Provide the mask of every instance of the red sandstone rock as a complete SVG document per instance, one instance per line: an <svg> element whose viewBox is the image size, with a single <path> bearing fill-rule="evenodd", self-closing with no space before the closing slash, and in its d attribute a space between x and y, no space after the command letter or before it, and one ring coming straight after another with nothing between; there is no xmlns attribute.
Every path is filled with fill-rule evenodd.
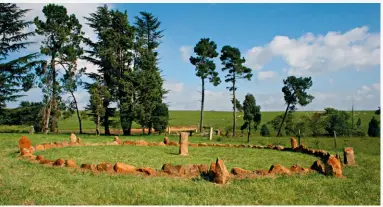
<svg viewBox="0 0 383 207"><path fill-rule="evenodd" d="M57 166L61 166L60 167L64 165L65 163L66 162L62 159L60 158L56 160L53 165Z"/></svg>
<svg viewBox="0 0 383 207"><path fill-rule="evenodd" d="M24 148L28 149L31 148L31 143L29 139L25 136L22 136L19 140L18 145L19 143L19 149L20 151Z"/></svg>
<svg viewBox="0 0 383 207"><path fill-rule="evenodd" d="M284 147L280 145L278 145L273 148L280 151L282 151L284 150Z"/></svg>
<svg viewBox="0 0 383 207"><path fill-rule="evenodd" d="M123 142L123 145L135 145L135 142L133 141L127 140Z"/></svg>
<svg viewBox="0 0 383 207"><path fill-rule="evenodd" d="M35 148L36 151L40 151L45 149L43 145L36 145Z"/></svg>
<svg viewBox="0 0 383 207"><path fill-rule="evenodd" d="M36 160L40 161L45 159L44 158L42 155L38 155L36 158Z"/></svg>
<svg viewBox="0 0 383 207"><path fill-rule="evenodd" d="M199 143L198 146L203 147L209 146L206 144L208 143Z"/></svg>
<svg viewBox="0 0 383 207"><path fill-rule="evenodd" d="M345 148L344 149L343 155L344 157L344 164L349 165L354 165L355 163L354 155L354 151L352 147L347 147Z"/></svg>
<svg viewBox="0 0 383 207"><path fill-rule="evenodd" d="M148 146L148 143L144 140L137 140L135 143L136 146Z"/></svg>
<svg viewBox="0 0 383 207"><path fill-rule="evenodd" d="M167 173L171 175L179 175L177 176L184 174L184 171L180 171L182 170L182 166L180 165L176 165L176 166L169 164L164 164L162 168L162 171Z"/></svg>
<svg viewBox="0 0 383 207"><path fill-rule="evenodd" d="M77 142L80 146L82 143L82 141L80 137L77 138Z"/></svg>
<svg viewBox="0 0 383 207"><path fill-rule="evenodd" d="M46 143L44 144L43 145L44 149L46 150L52 148L50 144Z"/></svg>
<svg viewBox="0 0 383 207"><path fill-rule="evenodd" d="M295 147L296 149L298 145L297 144L297 140L293 137L291 137L290 139L291 145L291 147L294 151Z"/></svg>
<svg viewBox="0 0 383 207"><path fill-rule="evenodd" d="M70 160L65 160L65 166L71 168L77 168L78 167L76 163L74 162L76 161Z"/></svg>
<svg viewBox="0 0 383 207"><path fill-rule="evenodd" d="M142 172L148 175L153 175L153 169L149 167L145 167L147 168L139 168L138 171L141 172Z"/></svg>
<svg viewBox="0 0 383 207"><path fill-rule="evenodd" d="M114 167L114 170L118 173L131 173L135 172L136 168L134 166L119 162L117 162Z"/></svg>
<svg viewBox="0 0 383 207"><path fill-rule="evenodd" d="M342 177L342 167L340 161L335 157L331 155L326 163L325 168L325 174L327 175L339 177Z"/></svg>
<svg viewBox="0 0 383 207"><path fill-rule="evenodd" d="M27 155L31 155L31 153L29 149L27 148L21 148L20 154L23 156Z"/></svg>
<svg viewBox="0 0 383 207"><path fill-rule="evenodd" d="M70 138L70 145L75 145L76 142L77 144L77 138L75 134L73 133L71 133Z"/></svg>
<svg viewBox="0 0 383 207"><path fill-rule="evenodd" d="M312 165L310 168L311 169L318 172L319 173L324 174L325 170L325 168L323 164L322 164L320 160L316 160Z"/></svg>
<svg viewBox="0 0 383 207"><path fill-rule="evenodd" d="M283 174L287 175L291 173L289 169L279 164L275 164L271 166L269 170L269 173L279 174Z"/></svg>
<svg viewBox="0 0 383 207"><path fill-rule="evenodd" d="M103 162L101 163L99 163L96 167L97 170L100 171L105 172L103 171L109 172L113 172L114 168L113 170L113 165L111 163Z"/></svg>
<svg viewBox="0 0 383 207"><path fill-rule="evenodd" d="M270 173L266 170L260 169L262 170L256 170L254 171L256 175L261 175L262 176L267 175Z"/></svg>
<svg viewBox="0 0 383 207"><path fill-rule="evenodd" d="M181 132L179 138L179 145L180 143L179 150L179 155L187 156L188 154L188 133L184 132Z"/></svg>
<svg viewBox="0 0 383 207"><path fill-rule="evenodd" d="M220 184L224 184L228 182L229 176L230 176L228 171L222 160L218 159L217 158L215 170L216 170L214 177L214 182Z"/></svg>
<svg viewBox="0 0 383 207"><path fill-rule="evenodd" d="M244 175L253 173L251 171L242 169L243 168L234 167L233 169L232 167L231 173L235 175Z"/></svg>
<svg viewBox="0 0 383 207"><path fill-rule="evenodd" d="M42 161L41 159L40 164L53 164L53 161L45 159L43 160Z"/></svg>
<svg viewBox="0 0 383 207"><path fill-rule="evenodd" d="M83 164L82 163L81 168L88 170L92 170L92 171L96 170L96 165L92 164Z"/></svg>
<svg viewBox="0 0 383 207"><path fill-rule="evenodd" d="M189 146L192 147L198 147L198 144L194 143L189 143Z"/></svg>
<svg viewBox="0 0 383 207"><path fill-rule="evenodd" d="M311 170L310 169L304 168L296 164L294 165L291 167L290 166L290 171L293 173L307 173Z"/></svg>
<svg viewBox="0 0 383 207"><path fill-rule="evenodd" d="M179 144L177 142L171 141L167 144L170 146L179 146Z"/></svg>
<svg viewBox="0 0 383 207"><path fill-rule="evenodd" d="M293 150L296 152L303 152L305 148L305 146L303 145L301 145Z"/></svg>
<svg viewBox="0 0 383 207"><path fill-rule="evenodd" d="M61 143L63 147L65 147L69 146L68 142L63 142Z"/></svg>
<svg viewBox="0 0 383 207"><path fill-rule="evenodd" d="M169 142L169 141L168 137L165 137L163 142L166 146Z"/></svg>

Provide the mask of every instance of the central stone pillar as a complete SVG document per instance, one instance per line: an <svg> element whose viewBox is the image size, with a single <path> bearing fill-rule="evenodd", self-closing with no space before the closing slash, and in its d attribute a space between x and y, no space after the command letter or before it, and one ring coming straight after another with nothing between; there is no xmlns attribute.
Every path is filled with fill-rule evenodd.
<svg viewBox="0 0 383 207"><path fill-rule="evenodd" d="M180 133L179 144L179 153L180 155L184 155L184 156L188 155L188 133L184 132L182 132Z"/></svg>

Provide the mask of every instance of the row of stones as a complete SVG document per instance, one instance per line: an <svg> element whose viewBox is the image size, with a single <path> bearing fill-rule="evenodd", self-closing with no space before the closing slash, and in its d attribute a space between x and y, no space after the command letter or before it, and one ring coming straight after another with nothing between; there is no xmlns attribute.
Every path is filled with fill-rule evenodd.
<svg viewBox="0 0 383 207"><path fill-rule="evenodd" d="M294 148L294 138L291 138L293 148L285 148L282 146L275 146L271 145L267 146L251 145L212 144L203 143L199 144L194 144L190 143L189 146L209 146L232 147L242 147L263 148L276 149L276 150L301 152L321 157L323 159L327 159L326 165L321 164L320 159L314 162L310 169L305 168L295 165L289 169L279 164L272 165L268 171L262 170L257 170L253 172L239 168L233 168L231 171L234 176L236 175L240 177L253 177L261 175L283 174L304 173L315 171L323 174L334 175L338 177L342 176L341 166L338 158L334 161L329 154L321 150L314 150L305 148L303 145ZM57 166L63 166L72 167L76 166L73 160L69 160L65 161L61 159L54 161L46 160L38 156L32 157L33 149L40 150L59 147L72 146L84 146L79 138L76 138L72 133L70 142L54 143L44 144L29 148L22 147L23 143L27 143L29 140L25 141L26 137L22 137L19 142L19 146L22 150L21 151L22 156L38 160L41 164L49 164ZM199 165L196 167L195 165L175 166L173 169L170 164L165 164L162 169L162 172L176 176L194 176L208 174L211 180L219 183L215 177L220 177L214 171L214 163L212 163L208 172L206 167L199 167L205 165ZM81 165L81 168L92 170L112 172L113 170L118 173L127 173L142 172L149 175L153 175L153 170L150 168L136 168L133 166L122 163L116 163L114 166L109 163L101 163L97 165L85 164ZM127 141L123 142L116 136L112 143L107 143L106 145L118 145L122 144L126 145L147 146L179 146L179 144L175 142L170 142L166 137L163 142L155 143L149 143L143 140L135 141ZM85 146L90 145L104 145L106 144L87 144L86 142ZM162 174L158 172L154 174ZM226 175L227 173L220 173ZM216 164L219 161L218 158Z"/></svg>

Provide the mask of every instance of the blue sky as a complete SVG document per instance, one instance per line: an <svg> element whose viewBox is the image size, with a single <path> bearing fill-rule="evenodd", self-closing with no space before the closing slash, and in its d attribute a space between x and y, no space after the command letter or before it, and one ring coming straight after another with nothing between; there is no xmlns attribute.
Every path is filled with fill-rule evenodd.
<svg viewBox="0 0 383 207"><path fill-rule="evenodd" d="M306 107L298 107L299 110L321 110L325 107L334 107L340 109L350 109L353 99L355 103L355 108L361 110L375 110L380 104L380 4L374 4L246 4L147 4L117 4L109 5L114 9L127 10L130 22L134 21L133 17L144 11L153 13L161 22L164 36L159 51L161 60L159 64L165 79L165 87L171 91L165 101L169 104L171 110L199 110L201 82L195 75L194 69L187 59L193 54L193 46L202 38L207 37L216 42L219 52L224 45L230 45L238 48L247 61L246 65L254 70L252 81L240 80L237 93L238 99L242 102L246 93L252 93L263 110L268 111L285 110L282 91L282 80L289 75L304 76L312 76L314 86L309 90L315 97L314 101ZM206 110L231 110L230 94L226 89L227 84L223 81L217 88L208 83L205 102ZM98 4L66 4L69 13L74 13L84 23L83 17L94 11ZM42 4L19 4L20 8L33 8L26 18L31 18L37 15L41 16ZM42 98L39 89L32 89L22 100L40 101ZM81 108L86 105L89 97L86 91L80 90L78 94ZM221 79L226 75L221 71L222 67L218 57L216 63ZM91 29L84 25L84 30L87 35L94 36ZM88 63L83 63L91 72L97 69ZM37 50L37 46L28 48L28 52ZM16 107L18 103L8 103L8 107Z"/></svg>

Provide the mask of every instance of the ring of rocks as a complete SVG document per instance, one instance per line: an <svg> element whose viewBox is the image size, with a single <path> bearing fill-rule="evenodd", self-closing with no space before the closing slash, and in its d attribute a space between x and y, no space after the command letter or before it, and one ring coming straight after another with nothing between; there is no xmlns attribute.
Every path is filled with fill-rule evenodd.
<svg viewBox="0 0 383 207"><path fill-rule="evenodd" d="M23 135L19 141L19 149L20 157L24 158L32 162L54 167L63 167L79 169L81 171L90 171L97 174L103 172L110 174L127 174L153 176L164 176L190 178L201 177L209 181L220 184L225 184L231 179L239 179L263 177L273 177L276 175L290 175L299 174L304 175L312 173L319 173L324 175L342 178L342 168L346 165L355 165L353 148L349 147L344 149L344 166L339 155L333 155L323 150L317 150L305 147L304 145L297 146L296 138L290 137L291 144L290 148L284 147L280 145L269 145L265 146L259 145L232 144L190 143L187 142L187 134L181 133L179 142L171 141L165 137L163 142L148 142L144 140L131 141L131 140L122 141L116 136L113 142L99 143L82 143L81 139L72 134L69 142L59 142L39 144L32 147L30 140ZM57 148L79 146L105 146L109 145L151 146L180 146L180 155L187 155L187 147L224 147L266 149L302 153L314 156L320 158L314 161L310 168L305 168L298 165L294 165L288 168L280 164L274 164L267 170L261 169L252 171L236 167L232 168L229 173L223 161L218 158L208 166L207 164L197 164L175 165L167 163L159 170L148 167L142 168L138 168L132 165L120 162L114 164L106 162L102 162L98 164L93 164L85 163L78 166L74 160L64 160L60 158L56 160L49 160L40 155L36 156L33 152ZM186 144L181 137L186 135ZM181 152L186 145L186 154Z"/></svg>

